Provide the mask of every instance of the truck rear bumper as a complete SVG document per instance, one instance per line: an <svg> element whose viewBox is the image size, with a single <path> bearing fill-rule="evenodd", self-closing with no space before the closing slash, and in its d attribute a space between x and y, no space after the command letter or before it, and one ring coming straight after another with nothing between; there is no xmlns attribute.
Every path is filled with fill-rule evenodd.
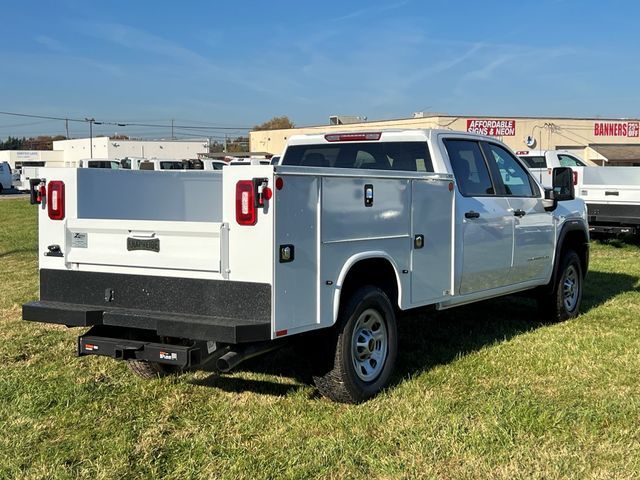
<svg viewBox="0 0 640 480"><path fill-rule="evenodd" d="M130 275L90 272L42 269L40 273L40 301L23 304L23 320L78 326L105 325L154 331L158 336L213 341L233 344L266 340L271 339L271 288L269 284Z"/></svg>
<svg viewBox="0 0 640 480"><path fill-rule="evenodd" d="M588 215L588 220L590 225L611 227L618 226L630 227L636 230L640 225L640 205L612 204L605 204L587 203Z"/></svg>

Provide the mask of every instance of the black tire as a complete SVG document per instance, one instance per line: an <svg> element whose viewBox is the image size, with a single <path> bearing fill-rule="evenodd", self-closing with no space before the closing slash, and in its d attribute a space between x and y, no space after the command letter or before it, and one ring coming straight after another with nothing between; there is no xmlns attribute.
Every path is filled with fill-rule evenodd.
<svg viewBox="0 0 640 480"><path fill-rule="evenodd" d="M175 375L181 373L181 369L177 366L137 360L130 360L126 362L129 369L135 374L141 378L146 379L155 379L171 375Z"/></svg>
<svg viewBox="0 0 640 480"><path fill-rule="evenodd" d="M345 403L360 403L374 396L387 385L393 372L397 353L397 329L394 309L387 295L379 287L367 286L359 289L342 305L334 334L328 338L329 344L325 366L312 377L320 394L334 401ZM386 349L384 343L386 337Z"/></svg>
<svg viewBox="0 0 640 480"><path fill-rule="evenodd" d="M567 250L561 255L558 271L553 285L550 285L546 292L541 294L538 298L538 303L540 311L548 321L555 322L559 322L574 318L578 315L582 298L584 277L580 260L577 254L572 250Z"/></svg>
<svg viewBox="0 0 640 480"><path fill-rule="evenodd" d="M1 183L0 184L0 194L4 193L3 192L3 187Z"/></svg>

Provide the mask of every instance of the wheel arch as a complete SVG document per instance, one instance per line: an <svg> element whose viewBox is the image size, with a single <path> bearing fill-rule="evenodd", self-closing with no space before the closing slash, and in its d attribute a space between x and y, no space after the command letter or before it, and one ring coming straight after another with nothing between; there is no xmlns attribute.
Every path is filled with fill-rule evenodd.
<svg viewBox="0 0 640 480"><path fill-rule="evenodd" d="M341 300L347 297L360 286L367 284L377 286L385 292L393 305L400 308L402 295L402 285L397 264L387 252L381 251L360 252L348 258L344 264L337 279L333 302L333 323L337 322Z"/></svg>
<svg viewBox="0 0 640 480"><path fill-rule="evenodd" d="M553 285L557 278L560 260L565 251L569 249L574 250L580 259L583 277L587 274L589 263L589 239L588 228L582 221L572 220L564 224L559 235L555 254L552 278L550 283Z"/></svg>

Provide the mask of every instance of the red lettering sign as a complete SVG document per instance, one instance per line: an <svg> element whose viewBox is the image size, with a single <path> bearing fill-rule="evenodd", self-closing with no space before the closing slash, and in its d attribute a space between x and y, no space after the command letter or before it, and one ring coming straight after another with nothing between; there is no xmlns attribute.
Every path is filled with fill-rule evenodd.
<svg viewBox="0 0 640 480"><path fill-rule="evenodd" d="M506 136L515 136L516 122L515 120L493 119L467 119L467 132L490 136L497 136L501 137Z"/></svg>
<svg viewBox="0 0 640 480"><path fill-rule="evenodd" d="M594 136L631 137L640 137L640 122L596 122L594 125Z"/></svg>

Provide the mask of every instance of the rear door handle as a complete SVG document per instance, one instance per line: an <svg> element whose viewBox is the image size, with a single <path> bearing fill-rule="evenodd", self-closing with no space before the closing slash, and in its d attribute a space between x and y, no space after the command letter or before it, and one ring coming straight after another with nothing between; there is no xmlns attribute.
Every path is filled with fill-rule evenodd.
<svg viewBox="0 0 640 480"><path fill-rule="evenodd" d="M477 212L473 211L469 211L465 213L465 218L472 219L481 217L479 216L481 215Z"/></svg>
<svg viewBox="0 0 640 480"><path fill-rule="evenodd" d="M522 217L526 215L526 213L525 211L520 209L515 209L513 213L515 217Z"/></svg>

